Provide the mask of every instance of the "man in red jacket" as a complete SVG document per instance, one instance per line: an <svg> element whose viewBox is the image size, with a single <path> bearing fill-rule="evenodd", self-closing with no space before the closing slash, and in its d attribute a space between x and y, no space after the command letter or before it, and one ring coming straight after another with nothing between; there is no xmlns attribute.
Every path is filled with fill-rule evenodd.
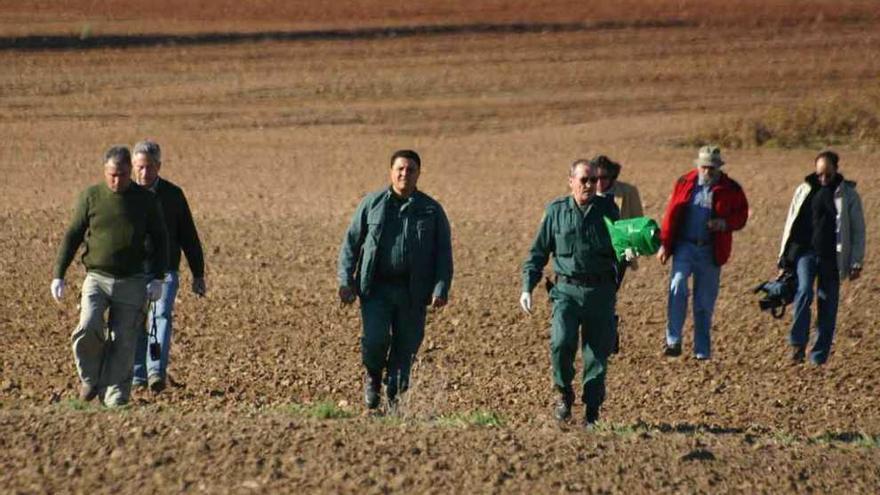
<svg viewBox="0 0 880 495"><path fill-rule="evenodd" d="M694 355L697 360L708 360L711 355L710 330L714 308L719 288L721 266L729 259L732 245L732 232L744 228L748 217L748 204L741 186L720 170L724 162L717 146L705 146L700 149L695 163L696 169L678 178L666 209L661 230L661 246L656 258L663 264L673 256L672 269L668 300L665 356L677 356L681 354L682 329L686 318L688 293L688 278L693 275Z"/></svg>

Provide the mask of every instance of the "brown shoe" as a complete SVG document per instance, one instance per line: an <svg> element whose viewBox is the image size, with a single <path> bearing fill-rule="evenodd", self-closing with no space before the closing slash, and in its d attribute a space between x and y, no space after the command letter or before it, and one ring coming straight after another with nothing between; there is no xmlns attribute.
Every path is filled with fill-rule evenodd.
<svg viewBox="0 0 880 495"><path fill-rule="evenodd" d="M79 395L80 400L87 402L92 400L97 397L98 392L95 386L89 384L83 383L80 388Z"/></svg>

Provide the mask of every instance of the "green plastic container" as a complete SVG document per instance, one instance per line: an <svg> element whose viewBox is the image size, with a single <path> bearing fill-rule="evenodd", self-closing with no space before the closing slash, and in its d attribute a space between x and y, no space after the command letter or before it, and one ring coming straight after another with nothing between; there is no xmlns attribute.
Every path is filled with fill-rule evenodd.
<svg viewBox="0 0 880 495"><path fill-rule="evenodd" d="M655 254L659 250L660 244L660 228L656 221L648 217L637 217L613 222L605 216L605 222L609 232L616 255L621 262L625 257L624 252L628 249L632 250L636 256L643 256Z"/></svg>

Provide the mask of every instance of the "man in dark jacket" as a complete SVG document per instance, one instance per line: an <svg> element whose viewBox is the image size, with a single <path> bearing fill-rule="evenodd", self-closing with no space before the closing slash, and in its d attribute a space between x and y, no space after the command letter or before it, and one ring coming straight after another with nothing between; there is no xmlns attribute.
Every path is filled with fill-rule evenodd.
<svg viewBox="0 0 880 495"><path fill-rule="evenodd" d="M399 395L407 390L412 364L423 339L427 304L437 308L446 306L453 275L453 263L449 222L440 204L416 188L421 168L420 156L412 150L399 150L391 156L390 187L368 194L357 207L340 247L337 274L339 286L338 294L343 304L350 304L360 297L363 328L361 340L362 360L366 370L364 397L367 409L376 409L379 405L383 373L389 405L395 405Z"/></svg>
<svg viewBox="0 0 880 495"><path fill-rule="evenodd" d="M181 259L181 251L185 254L192 274L192 291L199 296L204 296L206 292L203 251L188 203L182 190L171 182L158 176L161 165L161 150L158 144L150 140L138 142L133 149L132 158L135 179L138 184L155 195L161 207L168 234L168 270L165 274L161 297L150 307L146 322L146 331L139 336L133 372L133 385L138 386L148 385L153 392L160 392L165 389L173 325L173 311L179 285L179 267ZM148 335L155 331L155 338L160 347L159 358L148 352ZM153 271L148 262L146 270L149 274Z"/></svg>
<svg viewBox="0 0 880 495"><path fill-rule="evenodd" d="M694 355L697 360L708 360L711 355L711 340L710 331L715 304L719 290L721 266L727 262L732 250L732 232L744 228L748 217L748 204L741 186L720 170L724 164L719 147L705 146L700 149L695 163L696 169L678 179L666 209L661 230L661 247L656 256L663 265L672 255L673 263L668 299L665 356L677 356L681 354L682 329L686 318L688 294L688 278L693 275Z"/></svg>

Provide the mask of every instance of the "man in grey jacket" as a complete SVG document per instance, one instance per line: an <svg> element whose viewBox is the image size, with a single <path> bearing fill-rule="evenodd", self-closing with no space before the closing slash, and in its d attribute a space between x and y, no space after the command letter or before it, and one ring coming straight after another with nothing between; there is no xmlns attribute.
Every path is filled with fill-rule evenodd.
<svg viewBox="0 0 880 495"><path fill-rule="evenodd" d="M391 156L390 187L368 194L361 202L354 214L340 248L337 273L340 299L346 305L360 297L363 328L361 340L362 361L366 369L364 396L367 409L378 408L383 372L389 406L394 404L400 393L407 391L412 363L423 339L427 304L438 308L446 305L453 273L450 227L444 211L439 203L416 188L421 166L420 156L412 150L399 150Z"/></svg>
<svg viewBox="0 0 880 495"><path fill-rule="evenodd" d="M861 201L854 181L845 180L838 167L839 157L832 151L824 151L817 156L815 162L816 171L806 177L804 182L795 191L786 220L778 262L780 269L797 273L798 286L794 301L793 320L789 340L792 347L792 359L796 364L804 361L809 335L814 280L817 280L818 312L817 337L810 354L810 361L817 365L824 364L829 357L835 329L841 279L855 280L860 277L865 250L865 224Z"/></svg>

